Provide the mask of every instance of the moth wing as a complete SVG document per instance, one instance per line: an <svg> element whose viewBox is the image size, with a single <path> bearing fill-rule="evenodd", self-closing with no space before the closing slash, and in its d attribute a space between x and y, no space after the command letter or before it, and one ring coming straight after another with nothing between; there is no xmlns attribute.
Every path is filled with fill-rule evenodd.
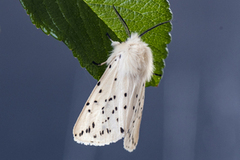
<svg viewBox="0 0 240 160"><path fill-rule="evenodd" d="M130 109L133 111L129 117L130 118L129 122L129 126L124 138L124 148L130 152L132 152L136 147L138 143L140 127L142 115L143 108L144 104L145 88L145 82L141 82L135 86L135 91L132 98L132 106L134 106Z"/></svg>
<svg viewBox="0 0 240 160"><path fill-rule="evenodd" d="M117 141L125 135L121 132L120 113L118 108L119 99L117 87L119 85L118 74L118 69L119 57L115 57L110 63L102 76L93 90L86 103L77 120L73 129L74 140L79 143L82 143L86 145L93 145L100 146L112 143Z"/></svg>

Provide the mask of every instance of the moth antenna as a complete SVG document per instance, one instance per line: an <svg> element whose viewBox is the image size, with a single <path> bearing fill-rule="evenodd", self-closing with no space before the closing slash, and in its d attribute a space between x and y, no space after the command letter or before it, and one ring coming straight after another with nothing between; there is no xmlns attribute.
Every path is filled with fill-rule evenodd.
<svg viewBox="0 0 240 160"><path fill-rule="evenodd" d="M139 37L141 37L148 32L153 29L157 27L166 23L169 23L171 21L165 21L167 22L163 22L156 25L148 29L139 35Z"/></svg>
<svg viewBox="0 0 240 160"><path fill-rule="evenodd" d="M130 32L127 25L121 16L116 9L114 5L113 4L113 8L119 19L125 29L125 30L127 34L129 38L130 36Z"/></svg>

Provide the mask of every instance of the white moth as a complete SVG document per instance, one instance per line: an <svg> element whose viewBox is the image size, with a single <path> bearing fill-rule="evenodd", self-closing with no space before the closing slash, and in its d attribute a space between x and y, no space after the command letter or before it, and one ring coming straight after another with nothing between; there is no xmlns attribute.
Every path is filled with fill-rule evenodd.
<svg viewBox="0 0 240 160"><path fill-rule="evenodd" d="M113 51L107 61L100 65L107 63L108 66L102 76L93 90L75 124L73 131L74 141L88 145L103 146L117 141L124 137L124 148L131 153L136 147L138 143L140 126L144 102L145 86L146 81L150 81L154 70L152 53L147 44L142 41L140 37L152 29L160 25L168 22L161 23L151 28L139 35L136 33L132 33L131 36L126 24L117 11L113 5L115 11L123 25L129 37L125 42L120 43L112 40Z"/></svg>

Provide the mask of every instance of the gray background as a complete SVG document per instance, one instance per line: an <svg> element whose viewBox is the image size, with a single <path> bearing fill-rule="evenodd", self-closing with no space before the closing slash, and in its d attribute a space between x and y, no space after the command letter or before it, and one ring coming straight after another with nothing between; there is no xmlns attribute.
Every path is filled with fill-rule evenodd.
<svg viewBox="0 0 240 160"><path fill-rule="evenodd" d="M0 0L0 135L0 160L18 159L51 160L55 159L74 160L112 159L117 160L123 159L128 160L133 159L144 160L148 159L171 160L240 160L240 44L240 0L229 1L223 0L203 0L199 1L187 0L170 0L171 8L174 14L172 36L172 41L169 46L169 56L166 60L165 73L163 79L157 88L152 87L146 88L146 97L139 143L135 152L129 153L123 149L122 141L103 147L93 147L81 145L74 142L72 136L72 128L84 104L96 82L85 69L81 68L77 60L73 57L71 52L64 44L45 34L31 23L29 17L18 1Z"/></svg>

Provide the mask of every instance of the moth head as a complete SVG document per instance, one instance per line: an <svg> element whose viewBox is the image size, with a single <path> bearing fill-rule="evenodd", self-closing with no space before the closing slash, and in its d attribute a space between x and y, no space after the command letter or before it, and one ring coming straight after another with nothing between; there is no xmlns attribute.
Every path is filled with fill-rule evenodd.
<svg viewBox="0 0 240 160"><path fill-rule="evenodd" d="M127 25L123 18L121 16L116 9L114 5L113 4L113 8L118 17L124 28L129 38L131 37L131 34ZM142 33L138 36L140 38L145 34L151 30L157 27L166 23L170 23L170 21L167 21L160 23L148 29Z"/></svg>

